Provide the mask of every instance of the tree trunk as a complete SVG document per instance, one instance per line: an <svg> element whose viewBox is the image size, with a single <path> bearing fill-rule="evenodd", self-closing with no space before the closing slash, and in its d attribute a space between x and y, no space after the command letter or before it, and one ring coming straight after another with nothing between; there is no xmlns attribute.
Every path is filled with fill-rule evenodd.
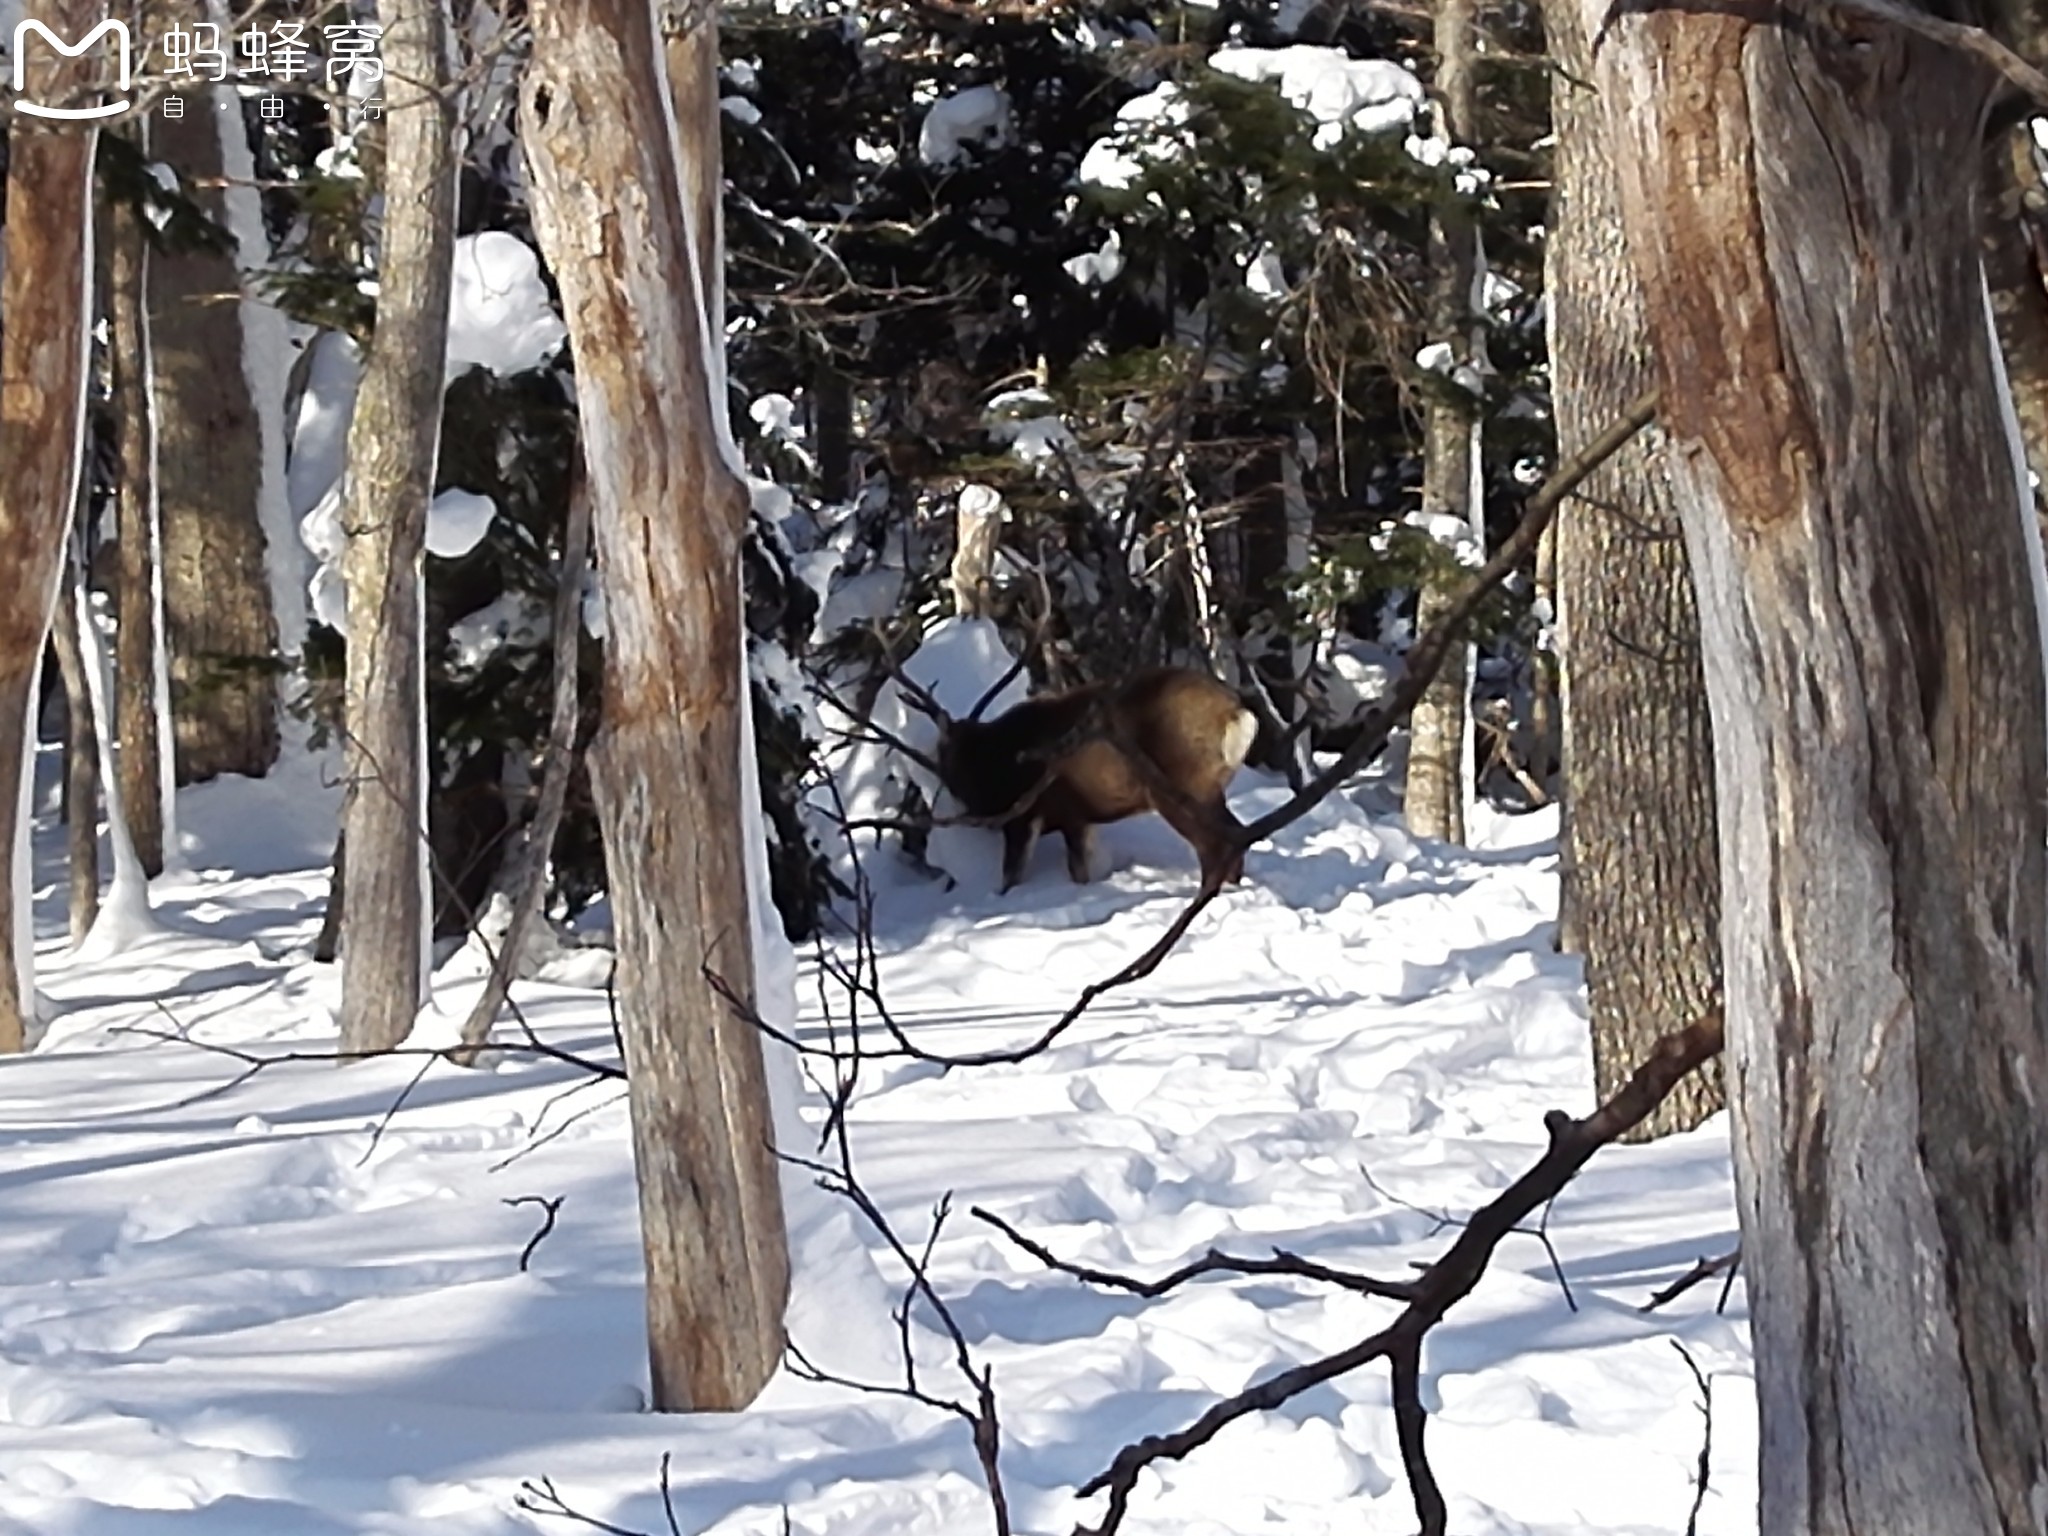
<svg viewBox="0 0 2048 1536"><path fill-rule="evenodd" d="M161 611L158 583L158 535L147 306L150 256L141 214L133 204L117 199L107 205L109 345L112 375L111 406L118 436L117 516L119 565L116 594L115 679L113 709L120 792L133 845L147 877L163 872L166 828L159 732Z"/></svg>
<svg viewBox="0 0 2048 1536"><path fill-rule="evenodd" d="M956 503L956 546L949 573L955 613L964 618L988 617L993 609L995 560L1007 511L1000 494L990 487L972 483L961 489Z"/></svg>
<svg viewBox="0 0 2048 1536"><path fill-rule="evenodd" d="M76 604L62 604L53 616L52 635L62 677L66 704L65 797L68 880L68 934L74 948L84 941L99 911L98 829L99 745L90 700Z"/></svg>
<svg viewBox="0 0 2048 1536"><path fill-rule="evenodd" d="M788 1258L760 1038L715 981L750 1008L754 985L741 787L741 710L746 703L738 581L748 495L723 455L717 290L715 23L701 4L674 18L667 47L676 98L671 109L649 8L626 0L541 0L532 7L533 51L521 95L536 233L561 286L574 352L607 628L603 722L590 759L609 868L619 956L618 979L647 1260L653 1406L665 1410L737 1408L755 1397L780 1360Z"/></svg>
<svg viewBox="0 0 2048 1536"><path fill-rule="evenodd" d="M535 811L514 855L503 863L503 887L509 891L512 907L482 991L462 1025L460 1064L471 1065L484 1044L509 993L531 924L542 912L549 883L549 863L575 764L575 739L580 710L578 669L584 580L589 560L591 518L588 476L580 460L574 464L552 616L552 681L551 714L542 765L542 780Z"/></svg>
<svg viewBox="0 0 2048 1536"><path fill-rule="evenodd" d="M174 726L177 783L200 782L224 773L264 776L279 755L278 631L263 518L264 475L262 425L245 366L245 309L235 257L223 251L187 250L153 255L150 265L150 334L155 390L162 597ZM189 92L192 114L179 119L152 117L155 154L175 168L191 196L217 218L224 217L226 193L202 183L224 174L223 134L242 132L239 99L232 90Z"/></svg>
<svg viewBox="0 0 2048 1536"><path fill-rule="evenodd" d="M1980 232L1984 272L2021 434L2030 467L2048 490L2048 286L2044 286L2041 244L2048 215L2048 193L2034 164L2030 131L2025 127L1991 137L1983 156L1985 210ZM2035 511L2048 532L2048 506L2036 492Z"/></svg>
<svg viewBox="0 0 2048 1536"><path fill-rule="evenodd" d="M1469 209L1455 193L1445 192L1431 221L1430 256L1434 278L1431 308L1431 339L1451 346L1451 365L1441 378L1431 379L1425 408L1423 513L1484 531L1473 496L1476 406L1451 376L1474 359L1472 291L1476 268L1476 226ZM1464 842L1472 649L1455 647L1412 713L1404 798L1404 817L1412 833L1458 843ZM1441 103L1444 131L1454 143L1471 143L1475 116L1474 64L1475 0L1435 0L1436 91ZM1416 633L1424 633L1442 617L1465 573L1454 566L1427 581L1418 599Z"/></svg>
<svg viewBox="0 0 2048 1536"><path fill-rule="evenodd" d="M1561 506L1556 527L1557 595L1562 631L1563 780L1569 813L1564 830L1573 936L1586 961L1596 1094L1604 1102L1659 1040L1721 1004L1719 896L1711 730L1691 577L1670 484L1668 440L1654 425L1615 455ZM1615 173L1598 100L1586 85L1594 61L1573 0L1552 0L1545 27L1558 68L1553 83L1557 194L1545 271L1553 390L1561 457L1575 452L1655 382L1641 291L1623 239ZM1692 1128L1724 1105L1719 1061L1692 1073L1627 1139L1644 1140Z"/></svg>
<svg viewBox="0 0 2048 1536"><path fill-rule="evenodd" d="M0 847L10 859L10 877L0 889L0 1052L22 1051L33 1010L33 938L28 840L34 741L34 702L79 479L90 322L92 183L97 129L91 121L51 122L16 114L9 127L4 272L0 277L0 423L0 613ZM81 99L98 60L37 47L15 63L24 98L48 103ZM82 38L105 14L92 0L32 0L23 11L65 38Z"/></svg>
<svg viewBox="0 0 2048 1536"><path fill-rule="evenodd" d="M1974 240L1980 117L1992 83L1981 63L1894 24L1817 10L1782 28L1725 12L1673 10L1608 19L1597 80L1609 113L1629 247L1644 284L1676 491L1697 589L1715 738L1736 1163L1761 1421L1761 1528L1771 1536L1922 1530L1952 1536L2037 1532L2048 1473L2048 1178L2040 1097L2048 1072L2041 954L2048 917L2048 719L2015 447L2007 435ZM1604 0L1588 0L1589 28L1608 18Z"/></svg>
<svg viewBox="0 0 2048 1536"><path fill-rule="evenodd" d="M446 0L382 0L379 8L388 96L377 319L351 424L343 524L349 540L343 558L348 613L345 751L349 787L345 808L342 1048L354 1052L389 1050L406 1039L426 992L427 876L423 741L422 564L426 513L433 491L444 385L447 323L452 277L456 178L454 93L448 83Z"/></svg>

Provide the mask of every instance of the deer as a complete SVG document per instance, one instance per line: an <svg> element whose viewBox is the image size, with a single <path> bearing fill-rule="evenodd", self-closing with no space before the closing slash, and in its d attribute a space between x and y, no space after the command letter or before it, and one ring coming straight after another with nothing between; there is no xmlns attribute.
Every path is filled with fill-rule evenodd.
<svg viewBox="0 0 2048 1536"><path fill-rule="evenodd" d="M900 687L940 728L936 758L917 754L963 809L963 821L1000 827L1004 838L1003 893L1020 884L1041 832L1057 830L1065 841L1069 876L1077 885L1091 882L1095 827L1155 810L1194 849L1206 888L1242 880L1242 825L1227 807L1225 791L1253 745L1257 720L1230 688L1204 673L1181 667L1151 667L1120 681L1097 682L1028 698L990 720L979 717L1022 668L1022 658L980 698L966 718L950 717L930 694L893 668Z"/></svg>

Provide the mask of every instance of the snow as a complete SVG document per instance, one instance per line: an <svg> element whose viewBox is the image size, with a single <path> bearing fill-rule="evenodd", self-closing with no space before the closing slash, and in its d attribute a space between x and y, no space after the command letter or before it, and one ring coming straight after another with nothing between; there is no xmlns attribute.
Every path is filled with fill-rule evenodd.
<svg viewBox="0 0 2048 1536"><path fill-rule="evenodd" d="M998 87L986 84L967 87L934 103L926 113L919 132L919 159L931 167L948 168L966 163L971 147L993 147L1008 141L1011 125L1011 110L1008 96Z"/></svg>
<svg viewBox="0 0 2048 1536"><path fill-rule="evenodd" d="M1076 171L1082 183L1117 191L1130 190L1151 166L1169 162L1193 144L1186 130L1193 110L1178 86L1166 81L1123 105L1115 116L1116 132L1090 145Z"/></svg>
<svg viewBox="0 0 2048 1536"><path fill-rule="evenodd" d="M466 555L482 541L497 513L495 502L485 495L452 488L439 493L429 505L425 542L428 553L444 559L455 559Z"/></svg>
<svg viewBox="0 0 2048 1536"><path fill-rule="evenodd" d="M1068 259L1062 263L1064 270L1077 282L1087 286L1100 286L1114 280L1126 265L1118 231L1112 230L1101 247L1096 252L1087 252Z"/></svg>
<svg viewBox="0 0 2048 1536"><path fill-rule="evenodd" d="M1285 298L1290 290L1286 277L1284 262L1279 252L1269 245L1262 247L1250 257L1245 268L1244 281L1246 288L1262 299L1276 300Z"/></svg>
<svg viewBox="0 0 2048 1536"><path fill-rule="evenodd" d="M456 240L448 335L447 376L450 380L477 366L504 377L535 368L552 358L566 339L566 328L550 301L536 252L517 236L501 231L486 231Z"/></svg>
<svg viewBox="0 0 2048 1536"><path fill-rule="evenodd" d="M62 829L46 816L35 832L40 968L56 1014L35 1054L0 1062L0 1392L0 1533L526 1536L573 1526L519 1509L520 1486L546 1478L570 1505L632 1532L669 1529L656 1481L667 1456L679 1529L721 1535L956 1536L989 1529L966 1428L917 1404L778 1376L752 1410L735 1415L648 1415L637 1207L621 1091L562 1062L508 1049L473 1071L402 1056L344 1067L285 1054L332 1050L338 975L308 958L327 886L339 758L293 750L266 781L227 779L181 791L184 870L155 882L158 929L89 964L63 953ZM861 1066L846 1124L863 1186L914 1250L950 1194L930 1276L996 1383L1017 1529L1059 1533L1101 1510L1072 1492L1129 1439L1183 1425L1223 1394L1359 1339L1391 1317L1390 1305L1293 1281L1210 1279L1155 1300L1105 1294L1044 1270L966 1213L981 1204L1066 1258L1154 1276L1215 1246L1254 1256L1276 1247L1391 1278L1443 1254L1463 1218L1542 1155L1545 1112L1592 1104L1580 968L1553 951L1556 816L1475 814L1471 849L1411 839L1371 781L1280 833L1151 978L1110 994L1047 1051L1017 1065L954 1070L872 1055ZM1720 1317L1713 1283L1646 1314L1649 1293L1735 1237L1725 1119L1685 1137L1603 1151L1557 1203L1546 1228L1572 1294L1568 1302L1535 1235L1511 1237L1423 1354L1430 1450L1458 1531L1476 1536L1635 1536L1684 1530L1703 1427L1679 1341L1713 1378L1712 1472L1698 1530L1712 1536L1754 1532L1756 1428L1742 1285ZM1155 817L1103 829L1107 878L1076 888L1049 847L1007 896L967 878L948 890L873 854L878 982L905 1029L939 1052L1015 1046L1158 935L1195 887L1194 857ZM1382 1370L1369 1367L1231 1430L1143 1481L1126 1528L1134 1536L1372 1536L1414 1529ZM793 1339L830 1370L897 1382L901 1265L852 1211L792 1174ZM612 1061L600 951L570 949L513 990L520 1013L550 1045ZM816 1047L847 1024L844 1000L775 939L750 838L763 1007ZM949 620L905 665L960 712L1008 661L992 627ZM824 1100L783 1055L770 1062L785 1149L814 1151ZM923 1311L907 1328L928 1388L962 1390ZM459 1018L479 981L460 961L437 976L437 1009ZM1285 798L1281 784L1247 772L1232 803L1248 819ZM992 874L998 838L956 827L959 849ZM553 1231L520 1258L542 1224L533 1196L561 1200ZM61 754L46 747L36 764L47 791ZM270 1061L254 1076L224 1046Z"/></svg>
<svg viewBox="0 0 2048 1536"><path fill-rule="evenodd" d="M1012 454L1027 465L1042 466L1064 452L1072 452L1078 447L1071 431L1056 413L1057 407L1051 396L1043 389L1029 388L1001 392L984 406L983 421L991 436L1008 445Z"/></svg>
<svg viewBox="0 0 2048 1536"><path fill-rule="evenodd" d="M69 595L78 627L87 698L95 733L100 785L113 869L91 929L74 951L74 960L97 961L125 950L155 931L149 900L149 882L130 833L115 755L116 734L112 714L113 671L110 642L114 627L110 604L102 595L96 602L83 586L73 582ZM166 817L166 841L174 843L174 822ZM167 748L170 738L160 738Z"/></svg>
<svg viewBox="0 0 2048 1536"><path fill-rule="evenodd" d="M1381 132L1409 124L1427 99L1420 81L1406 67L1389 60L1352 58L1339 49L1302 43L1276 49L1237 47L1218 49L1208 60L1210 67L1244 80L1275 82L1285 100L1317 121L1316 147L1329 149L1348 131Z"/></svg>
<svg viewBox="0 0 2048 1536"><path fill-rule="evenodd" d="M473 674L500 650L508 646L517 649L532 649L547 641L551 632L552 606L529 593L511 590L450 625L447 639L449 668L457 674Z"/></svg>
<svg viewBox="0 0 2048 1536"><path fill-rule="evenodd" d="M802 439L802 433L796 421L796 405L790 397L778 392L770 392L757 397L749 404L749 416L764 434L779 441L796 443Z"/></svg>

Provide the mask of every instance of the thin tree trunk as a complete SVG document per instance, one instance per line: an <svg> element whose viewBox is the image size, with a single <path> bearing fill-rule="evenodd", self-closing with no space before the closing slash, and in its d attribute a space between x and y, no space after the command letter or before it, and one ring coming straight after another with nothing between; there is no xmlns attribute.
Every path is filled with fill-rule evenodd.
<svg viewBox="0 0 2048 1536"><path fill-rule="evenodd" d="M589 560L591 518L588 476L579 459L573 469L553 615L553 682L549 729L543 755L542 779L535 812L516 853L504 863L503 883L512 893L512 911L492 960L485 987L462 1026L463 1064L469 1064L487 1040L498 1013L507 998L529 927L542 909L548 886L549 862L575 764L575 738L579 715L578 660L582 622L583 579Z"/></svg>
<svg viewBox="0 0 2048 1536"><path fill-rule="evenodd" d="M148 300L150 253L141 215L133 204L116 198L107 208L111 402L119 443L117 502L119 558L113 711L120 790L135 851L147 876L161 874L166 850L159 727L159 650L161 623L157 552L156 461L150 383Z"/></svg>
<svg viewBox="0 0 2048 1536"><path fill-rule="evenodd" d="M150 343L155 392L162 601L174 724L177 783L192 783L227 773L263 776L279 752L278 686L280 638L263 516L265 441L261 409L252 396L245 353L250 325L235 257L227 251L192 249L155 254L150 262ZM183 119L153 118L155 153L177 170L191 196L216 217L225 217L230 193L205 184L225 174L224 135L242 132L239 98L230 90L195 92Z"/></svg>
<svg viewBox="0 0 2048 1536"><path fill-rule="evenodd" d="M1585 25L1606 27L1597 77L1610 118L1629 246L1644 284L1677 496L1697 587L1716 748L1734 1141L1761 1424L1760 1528L1771 1536L1887 1531L1999 1536L2039 1531L2048 1460L2048 1126L2039 1104L2048 1064L2041 953L2048 938L2048 716L2024 511L1976 259L1978 128L1993 82L1980 62L1901 27L1818 10L1782 26L1706 9L1618 15L1590 0Z"/></svg>
<svg viewBox="0 0 2048 1536"><path fill-rule="evenodd" d="M737 581L749 500L723 454L718 278L716 24L700 5L677 17L668 46L677 97L671 109L651 14L632 0L541 0L532 7L533 50L521 96L536 232L561 286L573 345L607 622L604 721L590 757L616 917L619 986L646 1251L653 1405L662 1410L736 1408L753 1399L780 1361L789 1269L760 1040L746 1017L754 986L740 754L746 687Z"/></svg>
<svg viewBox="0 0 2048 1536"><path fill-rule="evenodd" d="M950 570L955 614L965 618L984 618L992 612L994 589L993 570L1007 509L999 493L986 485L970 484L961 489L956 503L956 547Z"/></svg>
<svg viewBox="0 0 2048 1536"><path fill-rule="evenodd" d="M1561 506L1556 526L1557 596L1560 614L1567 900L1577 951L1585 956L1596 1093L1603 1101L1619 1088L1657 1040L1721 1006L1720 916L1711 728L1691 578L1670 483L1668 441L1655 425L1620 451ZM1622 234L1616 175L1597 98L1586 85L1594 64L1573 0L1553 1L1545 18L1554 59L1553 116L1558 132L1556 214L1546 253L1551 366L1560 455L1573 453L1655 381L1641 293ZM1692 1128L1725 1104L1717 1060L1689 1076L1627 1139L1644 1140Z"/></svg>
<svg viewBox="0 0 2048 1536"><path fill-rule="evenodd" d="M345 906L345 833L337 836L330 866L330 885L329 896L311 956L316 963L332 963L340 956Z"/></svg>
<svg viewBox="0 0 2048 1536"><path fill-rule="evenodd" d="M343 559L348 615L345 751L349 786L345 811L342 1049L353 1052L389 1050L406 1039L426 993L427 855L423 742L422 563L426 515L433 489L442 405L454 238L456 112L447 77L448 26L444 0L382 0L382 53L389 85L377 320L350 429L343 525L349 540Z"/></svg>
<svg viewBox="0 0 2048 1536"><path fill-rule="evenodd" d="M2048 490L2048 285L2044 285L2041 242L2048 231L2048 193L2034 164L2030 130L2024 127L1991 137L1984 150L1984 210L1980 234L1984 271L2014 404L2029 465ZM2036 513L2048 531L2048 506L2038 491L2035 498Z"/></svg>
<svg viewBox="0 0 2048 1536"><path fill-rule="evenodd" d="M91 929L99 911L99 743L92 710L75 604L61 604L53 617L52 635L62 677L66 703L65 810L68 862L68 932L73 947L82 943Z"/></svg>
<svg viewBox="0 0 2048 1536"><path fill-rule="evenodd" d="M1451 375L1473 359L1472 291L1476 269L1476 227L1468 206L1447 192L1432 219L1430 245L1434 284L1431 308L1431 338L1452 348L1451 367L1431 387L1425 409L1423 513L1471 526L1478 511L1472 498L1476 403L1465 399ZM1412 833L1458 843L1464 842L1471 673L1469 646L1454 649L1411 714L1403 814ZM1436 92L1441 102L1444 130L1455 143L1471 143L1475 112L1474 46L1477 0L1437 0L1435 22ZM1426 632L1448 607L1464 573L1456 568L1427 581L1418 599L1417 634Z"/></svg>
<svg viewBox="0 0 2048 1536"><path fill-rule="evenodd" d="M0 846L10 861L10 877L0 889L0 1053L23 1050L33 1009L33 938L28 833L34 745L34 703L79 480L89 342L92 226L91 191L97 129L90 121L54 123L16 114L9 127L4 273L0 280L0 456L0 690ZM25 98L49 103L81 99L97 61L36 47L15 65ZM33 0L23 12L66 38L83 37L105 12L89 0Z"/></svg>

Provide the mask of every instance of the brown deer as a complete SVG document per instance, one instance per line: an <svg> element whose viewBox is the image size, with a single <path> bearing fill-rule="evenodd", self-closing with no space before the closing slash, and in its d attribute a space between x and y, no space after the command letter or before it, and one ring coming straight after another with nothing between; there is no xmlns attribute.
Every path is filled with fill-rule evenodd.
<svg viewBox="0 0 2048 1536"><path fill-rule="evenodd" d="M941 721L937 775L969 817L1001 825L1004 837L1003 891L1020 883L1040 832L1052 828L1065 838L1069 874L1076 883L1089 882L1094 827L1155 809L1196 851L1206 886L1241 880L1243 851L1235 839L1242 825L1228 809L1224 791L1251 748L1257 722L1228 687L1200 672L1179 668L1154 668L1119 683L1098 683L1028 699L985 723L977 718L998 684L967 719Z"/></svg>

